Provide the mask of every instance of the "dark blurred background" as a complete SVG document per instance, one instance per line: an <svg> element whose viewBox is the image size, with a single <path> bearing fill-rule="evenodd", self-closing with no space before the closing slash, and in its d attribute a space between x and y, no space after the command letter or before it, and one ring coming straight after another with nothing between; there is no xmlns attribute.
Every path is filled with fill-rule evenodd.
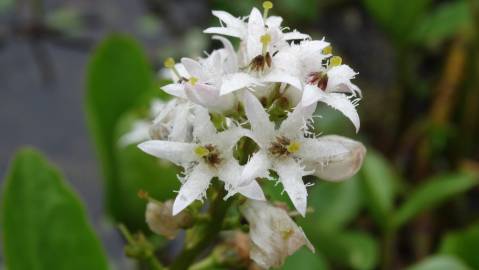
<svg viewBox="0 0 479 270"><path fill-rule="evenodd" d="M359 106L362 128L358 135L353 134L353 128L336 113L331 111L320 126L329 132L355 136L385 157L405 181L403 193L429 176L465 168L476 173L479 169L479 74L478 29L479 0L434 1L326 0L276 0L272 13L284 17L284 24L332 43L335 53L341 55L344 62L360 73L356 81L362 90L364 97ZM128 264L122 255L120 238L104 218L102 185L100 169L86 126L84 106L86 66L92 50L109 32L126 33L141 42L156 72L166 57L199 56L205 51L217 47L201 30L219 22L209 13L215 9L223 9L237 16L247 16L252 6L261 7L261 1L193 0L146 0L142 1L124 0L0 0L0 176L4 176L10 159L17 148L24 145L33 145L41 150L60 167L85 202L95 227L101 236L110 256L121 269L129 269ZM415 230L434 231L437 235L450 228L461 227L479 219L479 192L476 188L461 196L462 212L456 214L457 206L445 207L442 212L452 219L436 226L433 212L415 222ZM411 262L428 254L437 240L433 235L424 250L408 251L398 264ZM370 228L368 218L360 218L354 226ZM408 247L408 243L399 243L400 248Z"/></svg>

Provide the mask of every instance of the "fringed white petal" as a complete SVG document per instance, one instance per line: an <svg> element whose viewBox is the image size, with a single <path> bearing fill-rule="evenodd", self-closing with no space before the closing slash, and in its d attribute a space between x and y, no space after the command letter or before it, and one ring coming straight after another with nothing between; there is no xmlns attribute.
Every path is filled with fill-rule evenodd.
<svg viewBox="0 0 479 270"><path fill-rule="evenodd" d="M184 57L184 58L181 59L181 62L190 75L197 78L198 79L205 77L202 66L201 65L198 61L192 60L194 59Z"/></svg>
<svg viewBox="0 0 479 270"><path fill-rule="evenodd" d="M191 172L187 175L184 183L181 187L173 205L173 215L176 215L184 209L194 201L203 197L209 185L211 180L214 175L207 165L200 163L195 167L193 168Z"/></svg>
<svg viewBox="0 0 479 270"><path fill-rule="evenodd" d="M265 27L262 15L257 8L253 8L249 16L248 21L248 34L246 42L246 48L249 61L262 53L262 43L260 42L260 38L265 32Z"/></svg>
<svg viewBox="0 0 479 270"><path fill-rule="evenodd" d="M278 173L280 182L282 183L285 190L286 191L298 212L304 217L306 215L307 203L307 192L305 184L303 182L302 178L305 174L304 169L296 161L291 158L284 158L275 160L274 165L274 170Z"/></svg>
<svg viewBox="0 0 479 270"><path fill-rule="evenodd" d="M252 129L253 135L253 139L262 147L268 147L274 136L275 131L275 127L274 123L269 120L269 115L268 115L259 101L254 95L246 91L244 95L245 103L245 112L250 123Z"/></svg>
<svg viewBox="0 0 479 270"><path fill-rule="evenodd" d="M197 160L197 156L193 152L197 144L179 142L175 142L158 140L150 140L137 145L141 150L151 155L155 156L159 158L168 160L178 165L183 165Z"/></svg>
<svg viewBox="0 0 479 270"><path fill-rule="evenodd" d="M304 90L302 101L303 106L309 106L319 101L325 103L331 107L339 111L347 117L353 124L358 133L360 126L360 119L355 106L352 102L349 97L344 94L340 93L327 93L323 91L315 86L311 85L307 85Z"/></svg>
<svg viewBox="0 0 479 270"><path fill-rule="evenodd" d="M258 80L252 76L246 73L242 72L237 72L239 73L228 74L223 77L222 82L220 93L221 96L226 95L243 88L260 84Z"/></svg>
<svg viewBox="0 0 479 270"><path fill-rule="evenodd" d="M265 151L260 150L251 157L244 167L240 179L240 185L246 185L258 178L267 178L269 175L269 169L271 169L271 163L270 159Z"/></svg>

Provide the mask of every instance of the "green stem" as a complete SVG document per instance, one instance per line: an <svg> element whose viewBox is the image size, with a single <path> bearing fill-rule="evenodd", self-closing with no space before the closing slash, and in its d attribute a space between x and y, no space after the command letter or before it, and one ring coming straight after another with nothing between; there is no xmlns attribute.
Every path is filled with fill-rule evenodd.
<svg viewBox="0 0 479 270"><path fill-rule="evenodd" d="M206 270L214 268L217 265L216 260L213 256L209 256L204 259L192 265L189 269L190 270Z"/></svg>
<svg viewBox="0 0 479 270"><path fill-rule="evenodd" d="M206 229L202 233L199 240L191 247L185 247L183 251L179 254L175 260L168 269L172 270L185 270L189 268L193 263L197 257L201 252L203 250L216 238L220 231L225 217L228 209L230 206L233 200L224 201L223 198L226 194L226 193L222 187L219 187L219 191L216 198L212 203L209 209L209 212L211 216L211 219L205 226Z"/></svg>

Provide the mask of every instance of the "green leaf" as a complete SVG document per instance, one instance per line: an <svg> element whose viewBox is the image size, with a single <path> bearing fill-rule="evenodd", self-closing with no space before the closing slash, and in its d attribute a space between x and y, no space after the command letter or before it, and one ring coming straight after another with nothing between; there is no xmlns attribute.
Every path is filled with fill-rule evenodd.
<svg viewBox="0 0 479 270"><path fill-rule="evenodd" d="M78 198L66 184L58 171L54 168L36 151L29 149L25 149L18 152L11 165L4 187L2 208L3 236L6 265L9 270L46 270L53 269L86 270L100 270L107 269L107 261L101 246L89 223L82 205Z"/></svg>
<svg viewBox="0 0 479 270"><path fill-rule="evenodd" d="M457 173L455 174L443 175L432 178L417 188L397 211L394 216L394 226L398 227L404 224L414 217L422 211L432 208L438 205L448 199L466 191L473 187L478 183L472 175L465 173Z"/></svg>
<svg viewBox="0 0 479 270"><path fill-rule="evenodd" d="M390 36L396 43L396 45L403 45L410 42L411 34L416 27L421 18L427 10L433 0L363 0L366 8L369 12L378 22L381 26Z"/></svg>
<svg viewBox="0 0 479 270"><path fill-rule="evenodd" d="M118 202L121 198L120 189L117 183L119 177L117 160L114 149L116 144L115 135L116 127L121 116L132 109L142 96L153 89L153 82L150 67L140 46L133 40L125 36L113 35L104 40L95 51L88 65L86 103L87 119L90 130L95 142L101 163L106 184L106 195L107 209L114 218L122 216L123 209Z"/></svg>
<svg viewBox="0 0 479 270"><path fill-rule="evenodd" d="M295 252L294 254L287 258L285 263L282 268L284 270L294 270L301 269L308 270L306 269L325 270L330 269L325 259L319 252L313 253L308 249L306 247L302 247L302 248Z"/></svg>
<svg viewBox="0 0 479 270"><path fill-rule="evenodd" d="M397 181L397 177L393 172L391 166L385 158L373 151L369 151L365 159L361 173L361 177L365 203L378 224L387 229L390 225L390 218L392 214L395 191L395 186Z"/></svg>
<svg viewBox="0 0 479 270"><path fill-rule="evenodd" d="M463 262L456 258L451 256L441 255L435 255L435 256L427 258L420 262L412 266L407 268L407 270L470 270L470 268L466 266Z"/></svg>
<svg viewBox="0 0 479 270"><path fill-rule="evenodd" d="M454 1L449 3L445 3L439 6L419 22L418 27L414 28L413 35L414 42L431 46L437 44L445 39L450 37L459 31L466 29L472 22L470 8L467 1Z"/></svg>
<svg viewBox="0 0 479 270"><path fill-rule="evenodd" d="M475 225L466 230L448 233L443 240L440 247L440 252L444 254L453 255L461 259L473 269L479 269L479 258L478 254L479 248L479 225Z"/></svg>
<svg viewBox="0 0 479 270"><path fill-rule="evenodd" d="M329 259L340 265L348 267L348 269L354 269L363 270L372 269L378 264L378 247L376 241L369 235L365 233L352 231L340 231L342 232L325 231L318 229L305 229L306 234L318 251L323 254Z"/></svg>
<svg viewBox="0 0 479 270"><path fill-rule="evenodd" d="M343 229L345 225L357 216L362 206L362 202L359 177L356 176L348 180L338 183L321 181L307 191L310 193L308 205L314 209L314 212L307 217L308 222L320 227L325 230L339 230Z"/></svg>

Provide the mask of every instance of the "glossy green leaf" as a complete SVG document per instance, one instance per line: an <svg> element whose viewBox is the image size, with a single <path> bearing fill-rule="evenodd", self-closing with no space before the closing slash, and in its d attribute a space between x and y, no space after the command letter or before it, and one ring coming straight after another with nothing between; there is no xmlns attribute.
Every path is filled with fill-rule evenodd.
<svg viewBox="0 0 479 270"><path fill-rule="evenodd" d="M441 253L455 256L459 258L469 266L473 269L479 269L479 258L478 254L479 248L479 225L475 225L466 230L448 233L443 240L440 247L440 251Z"/></svg>
<svg viewBox="0 0 479 270"><path fill-rule="evenodd" d="M317 226L318 226L325 230L339 230L343 229L345 225L357 216L362 206L360 183L360 178L356 176L348 180L338 183L334 182L318 181L315 186L309 189L308 206L313 208L314 212L308 215L307 220Z"/></svg>
<svg viewBox="0 0 479 270"><path fill-rule="evenodd" d="M78 198L66 184L57 170L50 165L38 152L28 149L24 149L17 154L12 163L4 187L2 209L3 236L5 256L7 269L14 270L48 270L53 269L86 270L100 270L107 269L107 260L100 244L90 225L87 221L86 214Z"/></svg>
<svg viewBox="0 0 479 270"><path fill-rule="evenodd" d="M471 14L469 4L465 1L454 1L449 3L445 3L439 6L429 14L422 19L417 28L414 29L413 38L416 42L427 45L434 45L467 28L472 22Z"/></svg>
<svg viewBox="0 0 479 270"><path fill-rule="evenodd" d="M473 270L467 266L459 259L452 256L441 255L437 255L432 257L427 258L420 262L412 266L407 268L407 270Z"/></svg>
<svg viewBox="0 0 479 270"><path fill-rule="evenodd" d="M435 207L446 200L466 191L475 186L478 182L472 175L465 173L455 173L457 174L442 175L431 179L415 189L406 201L396 212L394 218L394 226L398 227L404 224L414 217L422 211Z"/></svg>
<svg viewBox="0 0 479 270"><path fill-rule="evenodd" d="M364 193L364 200L376 222L385 228L390 226L391 217L393 209L393 205L397 178L387 160L376 152L369 150L365 159L361 173L361 181Z"/></svg>
<svg viewBox="0 0 479 270"><path fill-rule="evenodd" d="M294 254L287 258L285 263L281 269L286 270L295 270L299 269L306 270L310 269L313 270L325 270L330 269L325 259L319 252L313 253L310 250L303 246L303 247L294 253Z"/></svg>
<svg viewBox="0 0 479 270"><path fill-rule="evenodd" d="M106 181L107 208L114 218L120 216L124 210L118 204L121 195L117 181L119 177L117 159L114 148L116 141L114 136L117 124L121 116L133 108L143 95L152 90L153 82L150 67L140 46L134 41L128 37L113 35L104 40L95 51L88 65L86 102L87 120L92 135L101 161L104 177Z"/></svg>

